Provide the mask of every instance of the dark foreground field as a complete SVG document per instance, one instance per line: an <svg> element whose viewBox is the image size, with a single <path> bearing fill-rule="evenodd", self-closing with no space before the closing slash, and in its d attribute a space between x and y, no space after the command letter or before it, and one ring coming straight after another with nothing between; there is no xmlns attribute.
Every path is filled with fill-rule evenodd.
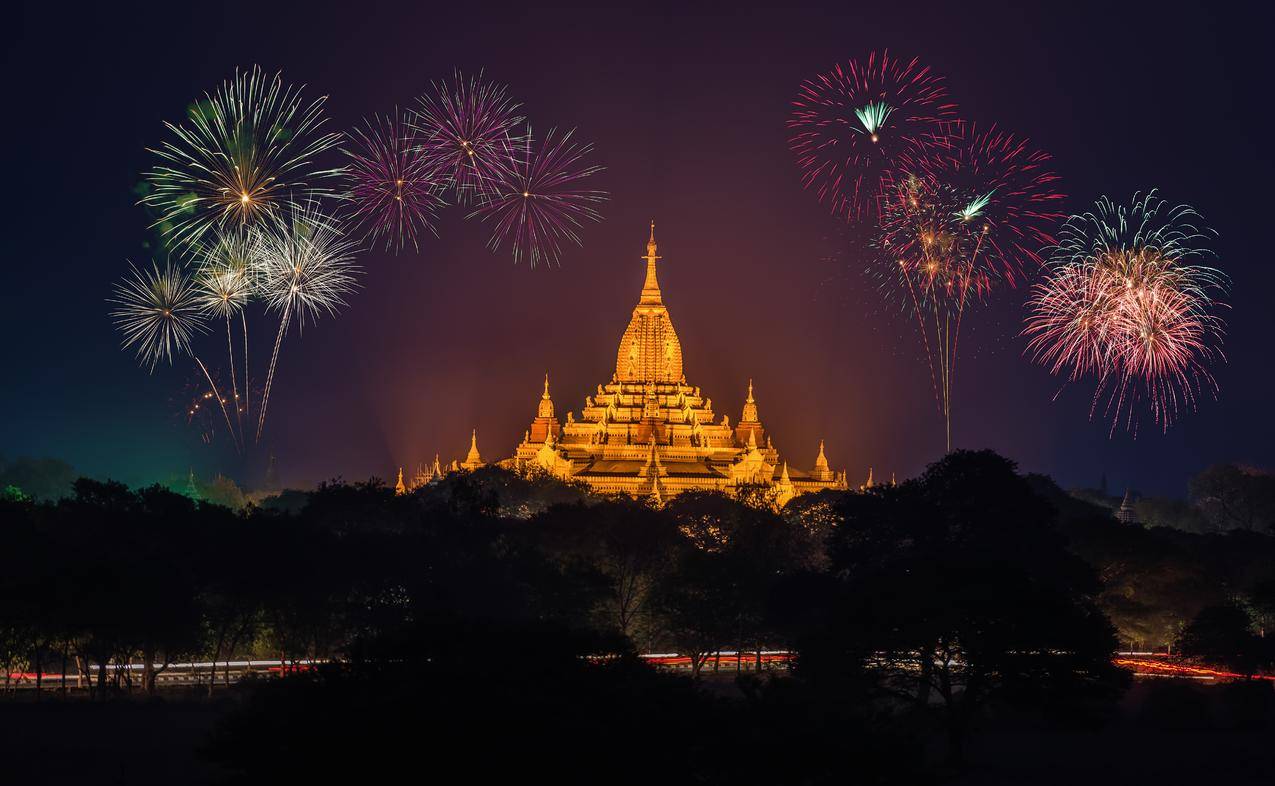
<svg viewBox="0 0 1275 786"><path fill-rule="evenodd" d="M952 772L939 762L941 740L935 740L932 782L958 784L1158 784L1269 784L1275 782L1275 734L1269 707L1237 706L1225 687L1138 681L1123 699L1118 716L1101 729L1090 731L1051 731L1016 728L1013 721L992 722L971 739L970 763L964 772ZM20 784L194 784L236 782L235 774L209 762L202 753L218 723L238 706L238 698L227 696L216 699L172 697L152 701L126 700L97 703L79 700L7 701L0 703L0 737L5 743L4 782ZM439 775L453 768L447 751L429 752L429 741L423 740L416 756L425 777L431 768ZM349 757L378 757L390 752L350 749ZM859 782L853 761L846 762L844 783ZM668 783L682 782L677 772L669 772ZM496 756L500 742L491 740ZM526 773L534 779L534 763ZM728 693L722 684L714 692Z"/></svg>

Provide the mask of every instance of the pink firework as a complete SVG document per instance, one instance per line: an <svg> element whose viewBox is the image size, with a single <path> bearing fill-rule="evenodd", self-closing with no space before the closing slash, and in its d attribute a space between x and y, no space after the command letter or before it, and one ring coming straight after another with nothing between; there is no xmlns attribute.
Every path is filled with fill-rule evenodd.
<svg viewBox="0 0 1275 786"><path fill-rule="evenodd" d="M966 205L958 217L963 221L977 224L985 238L982 250L983 267L995 278L1013 287L1044 264L1040 253L1055 242L1053 232L1065 216L1061 209L1064 196L1058 189L1060 177L1050 168L1050 154L1031 148L1027 140L991 126L981 130L974 124L961 121L946 125L945 132L935 137L926 157L918 163L926 179L951 188L965 197Z"/></svg>
<svg viewBox="0 0 1275 786"><path fill-rule="evenodd" d="M1212 294L1225 291L1228 279L1218 270L1195 263L1208 253L1200 241L1212 232L1197 225L1199 215L1187 206L1170 207L1152 193L1135 197L1130 207L1117 206L1104 197L1092 212L1070 217L1053 252L1049 273L1033 292L1024 332L1029 337L1028 350L1037 361L1073 381L1092 375L1097 381L1092 408L1095 413L1101 403L1114 431L1120 425L1136 432L1139 403L1145 403L1154 421L1167 430L1183 408L1194 408L1201 391L1218 392L1208 364L1223 357L1220 345L1224 329Z"/></svg>
<svg viewBox="0 0 1275 786"><path fill-rule="evenodd" d="M509 141L506 157L511 164L503 170L485 195L483 203L470 214L494 223L488 246L494 251L507 242L511 246L515 264L525 257L533 267L541 261L556 265L561 254L562 241L569 240L580 246L581 240L577 231L585 221L601 221L596 206L608 198L607 192L579 188L580 181L601 171L602 167L584 163L592 151L592 145L572 143L573 130L560 134L552 129L537 146L529 128L526 135Z"/></svg>
<svg viewBox="0 0 1275 786"><path fill-rule="evenodd" d="M383 238L386 249L400 250L410 241L413 248L419 249L418 236L424 232L434 233L438 210L442 205L440 175L422 149L415 131L405 123L397 109L392 116L376 116L367 121L364 128L356 128L349 136L350 145L344 149L350 160L348 171L350 197L353 203L352 223L362 227L373 243Z"/></svg>
<svg viewBox="0 0 1275 786"><path fill-rule="evenodd" d="M914 59L907 61L892 58L888 52L870 53L866 61L852 60L802 83L787 125L793 134L788 141L802 172L803 187L815 190L821 203L826 204L834 214L852 221L874 213L884 181L895 168L912 166L927 153L947 121L955 120L956 104L948 102L944 81Z"/></svg>
<svg viewBox="0 0 1275 786"><path fill-rule="evenodd" d="M431 168L446 177L459 203L480 200L510 166L508 138L511 130L524 120L517 113L519 105L508 96L504 86L485 81L481 72L467 81L458 70L450 83L445 81L432 84L432 92L421 97L410 124L418 133L420 148Z"/></svg>

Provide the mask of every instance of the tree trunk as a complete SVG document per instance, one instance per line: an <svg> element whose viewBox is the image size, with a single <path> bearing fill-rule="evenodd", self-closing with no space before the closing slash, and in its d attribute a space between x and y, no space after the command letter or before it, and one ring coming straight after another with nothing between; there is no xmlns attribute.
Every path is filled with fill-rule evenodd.
<svg viewBox="0 0 1275 786"><path fill-rule="evenodd" d="M697 680L703 665L707 659L708 653L692 653L691 656L692 674L692 678Z"/></svg>
<svg viewBox="0 0 1275 786"><path fill-rule="evenodd" d="M914 700L915 709L923 709L928 705L931 689L931 680L933 676L933 663L926 653L922 653L920 660L921 673L917 685Z"/></svg>
<svg viewBox="0 0 1275 786"><path fill-rule="evenodd" d="M106 695L107 665L106 660L99 660L97 664L98 665L97 684L97 697L104 700Z"/></svg>
<svg viewBox="0 0 1275 786"><path fill-rule="evenodd" d="M148 696L154 696L156 693L156 673L154 667L154 652L153 648L143 648L142 655L144 660L143 665L143 687L144 693Z"/></svg>
<svg viewBox="0 0 1275 786"><path fill-rule="evenodd" d="M36 678L36 695L37 700L41 697L43 678L42 665L40 659L40 648L38 644L33 648L33 665Z"/></svg>

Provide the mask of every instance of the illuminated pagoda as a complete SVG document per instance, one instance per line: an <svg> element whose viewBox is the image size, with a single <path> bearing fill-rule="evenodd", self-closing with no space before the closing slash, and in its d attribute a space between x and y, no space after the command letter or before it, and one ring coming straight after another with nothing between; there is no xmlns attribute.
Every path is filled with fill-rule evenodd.
<svg viewBox="0 0 1275 786"><path fill-rule="evenodd" d="M731 491L752 485L773 488L778 506L797 495L827 489L847 489L845 473L831 470L821 440L812 470L797 470L782 460L761 420L750 379L740 419L732 426L729 415L716 415L711 399L685 379L681 346L657 280L657 252L653 221L647 249L645 278L640 297L618 347L615 370L611 380L586 397L579 421L570 411L561 423L556 416L547 374L535 415L513 458L501 464L523 471L537 467L560 479L584 483L597 493L621 493L663 501L681 492L697 490Z"/></svg>

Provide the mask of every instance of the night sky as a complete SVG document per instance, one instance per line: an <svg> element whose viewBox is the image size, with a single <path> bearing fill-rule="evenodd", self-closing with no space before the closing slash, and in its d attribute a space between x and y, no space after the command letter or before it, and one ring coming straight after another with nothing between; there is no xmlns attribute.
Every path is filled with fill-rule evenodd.
<svg viewBox="0 0 1275 786"><path fill-rule="evenodd" d="M1105 471L1113 488L1181 495L1193 473L1217 460L1275 466L1270 400L1273 267L1265 246L1271 223L1265 24L1205 7L1124 9L1115 4L1027 4L840 3L746 11L637 4L618 11L455 4L436 12L414 3L393 11L372 3L310 3L286 11L257 4L223 16L218 4L167 4L142 13L110 5L82 13L43 3L9 28L5 56L7 208L3 266L8 274L0 317L8 355L0 388L0 454L62 457L84 473L137 482L222 471L255 485L260 467L243 468L221 442L206 447L182 418L185 364L150 376L119 348L105 299L130 260L146 262L147 217L132 193L168 120L242 66L260 65L325 95L335 129L412 102L430 83L459 67L507 84L536 128L577 127L607 170L594 180L613 197L557 268L520 266L485 249L486 228L452 207L420 252L362 254L363 287L342 315L287 338L272 398L267 440L286 484L391 475L399 465L463 456L473 426L488 461L508 456L533 416L546 369L561 418L613 374L617 344L641 287L648 220L656 219L664 295L683 344L686 373L735 422L751 376L765 424L785 460L809 468L822 436L832 465L859 482L872 465L879 476L916 474L942 450L942 424L917 334L907 319L882 307L858 248L800 183L783 126L800 80L874 48L918 57L944 75L964 118L1024 134L1053 155L1071 211L1106 193L1123 202L1136 190L1157 187L1168 201L1192 203L1218 232L1218 263L1234 280L1219 401L1207 398L1166 435L1147 422L1136 438L1089 419L1090 386L1065 387L1022 357L1021 288L995 297L963 336L955 377L953 438L958 447L991 447L1068 485L1094 485Z"/></svg>

